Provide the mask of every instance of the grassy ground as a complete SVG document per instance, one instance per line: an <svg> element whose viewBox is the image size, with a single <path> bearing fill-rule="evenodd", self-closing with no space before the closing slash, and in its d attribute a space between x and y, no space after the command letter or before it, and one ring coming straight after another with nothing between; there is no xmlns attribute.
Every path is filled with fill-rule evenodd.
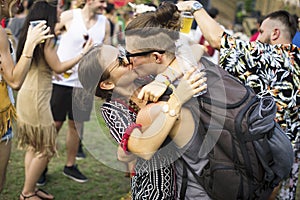
<svg viewBox="0 0 300 200"><path fill-rule="evenodd" d="M52 159L49 165L47 184L41 188L49 192L55 196L55 199L62 200L74 200L78 199L93 200L99 199L108 200L117 200L124 196L128 193L130 186L130 179L124 176L124 165L116 160L115 151L115 145L108 136L106 128L102 128L102 121L97 120L95 113L93 111L91 121L85 124L84 143L85 147L84 149L87 154L87 158L83 160L77 161L79 168L90 180L86 183L78 183L65 177L62 172L66 157L65 144L66 126L60 131L58 140L59 148L59 156ZM12 153L7 172L7 179L4 191L0 195L0 200L10 200L17 199L22 189L24 177L24 166L23 164L24 152L17 149L15 143L13 146Z"/></svg>

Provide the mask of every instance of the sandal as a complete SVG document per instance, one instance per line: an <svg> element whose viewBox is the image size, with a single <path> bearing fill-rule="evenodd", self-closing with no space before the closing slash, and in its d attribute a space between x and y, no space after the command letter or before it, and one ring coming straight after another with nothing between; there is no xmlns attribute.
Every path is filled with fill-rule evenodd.
<svg viewBox="0 0 300 200"><path fill-rule="evenodd" d="M42 199L45 200L53 200L54 198L54 196L45 191L41 189L37 189L35 192L35 196L36 195Z"/></svg>
<svg viewBox="0 0 300 200"><path fill-rule="evenodd" d="M32 197L36 196L42 200L41 197L36 194L36 193L26 196L22 193L20 195L20 200L24 200L28 199ZM22 199L21 198L22 196Z"/></svg>

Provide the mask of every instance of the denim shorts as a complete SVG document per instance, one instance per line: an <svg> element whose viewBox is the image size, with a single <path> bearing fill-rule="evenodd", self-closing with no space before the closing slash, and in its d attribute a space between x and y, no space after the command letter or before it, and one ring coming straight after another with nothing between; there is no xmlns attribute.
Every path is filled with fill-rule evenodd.
<svg viewBox="0 0 300 200"><path fill-rule="evenodd" d="M11 140L13 137L13 135L12 128L10 127L7 132L2 136L4 137L2 137L0 142L7 141Z"/></svg>

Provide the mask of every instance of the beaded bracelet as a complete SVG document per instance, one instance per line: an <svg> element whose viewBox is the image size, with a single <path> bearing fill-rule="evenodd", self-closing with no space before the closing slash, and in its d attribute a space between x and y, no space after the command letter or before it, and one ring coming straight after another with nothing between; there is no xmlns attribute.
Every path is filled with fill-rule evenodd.
<svg viewBox="0 0 300 200"><path fill-rule="evenodd" d="M173 68L172 70L171 66L168 66L166 71L164 72L167 72L170 80L170 82L172 82L180 77L180 73L179 75L178 72L176 72Z"/></svg>
<svg viewBox="0 0 300 200"><path fill-rule="evenodd" d="M128 152L128 141L131 134L134 128L139 128L137 129L141 130L142 126L141 124L131 123L133 124L129 125L125 131L125 132L123 136L120 144L125 153Z"/></svg>
<svg viewBox="0 0 300 200"><path fill-rule="evenodd" d="M158 74L155 78L155 80L166 85L167 86L171 84L171 81L167 75L162 74Z"/></svg>

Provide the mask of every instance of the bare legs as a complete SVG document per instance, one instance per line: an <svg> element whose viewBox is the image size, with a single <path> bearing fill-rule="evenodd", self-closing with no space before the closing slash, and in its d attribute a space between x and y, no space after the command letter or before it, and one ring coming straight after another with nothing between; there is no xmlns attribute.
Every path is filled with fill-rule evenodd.
<svg viewBox="0 0 300 200"><path fill-rule="evenodd" d="M67 159L66 166L68 166L69 167L75 165L76 155L78 151L80 136L77 130L81 130L82 123L71 121L73 120L69 120L68 122L69 128L67 135L66 141L67 155Z"/></svg>
<svg viewBox="0 0 300 200"><path fill-rule="evenodd" d="M82 123L80 122L76 122L72 120L68 120L68 130L66 138L67 157L66 166L68 166L69 167L74 165L76 160L76 155L78 150L80 138L80 136L77 130L81 130L82 126ZM57 131L58 133L63 124L63 122L58 122L57 120L56 125Z"/></svg>
<svg viewBox="0 0 300 200"><path fill-rule="evenodd" d="M9 141L5 142L7 141L0 142L0 194L3 189L6 177L6 171L10 155L11 151L11 141L9 140Z"/></svg>
<svg viewBox="0 0 300 200"><path fill-rule="evenodd" d="M25 165L25 181L22 193L25 196L30 196L36 193L36 183L47 165L49 158L45 156L42 156L42 154L37 154L32 151L30 149L26 151L24 163ZM46 198L53 199L53 195L45 195L43 194ZM34 196L29 199L41 199L37 196Z"/></svg>

